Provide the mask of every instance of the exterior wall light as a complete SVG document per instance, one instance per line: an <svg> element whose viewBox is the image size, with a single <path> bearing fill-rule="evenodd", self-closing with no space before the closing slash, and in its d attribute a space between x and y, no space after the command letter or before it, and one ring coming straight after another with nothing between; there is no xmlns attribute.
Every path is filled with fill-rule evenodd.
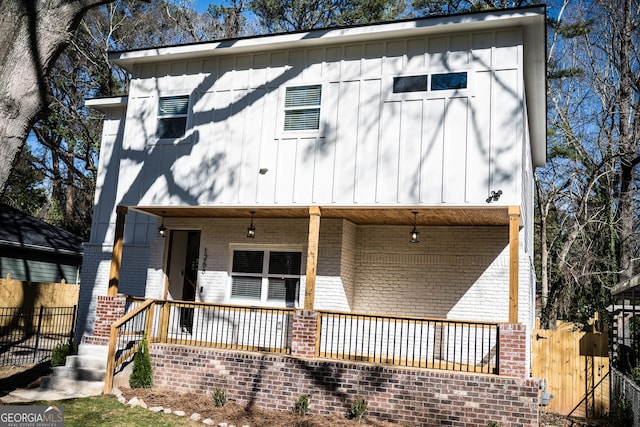
<svg viewBox="0 0 640 427"><path fill-rule="evenodd" d="M419 237L419 232L416 227L416 218L418 213L417 211L413 211L412 213L414 217L413 226L413 228L410 233L411 239L410 238L410 243L418 243L420 242Z"/></svg>
<svg viewBox="0 0 640 427"><path fill-rule="evenodd" d="M489 196L486 200L487 203L491 203L493 201L498 201L500 197L502 194L502 190L497 190L499 191L491 191L491 193Z"/></svg>
<svg viewBox="0 0 640 427"><path fill-rule="evenodd" d="M251 211L251 222L249 227L247 227L247 238L255 238L255 228L253 222L255 211Z"/></svg>
<svg viewBox="0 0 640 427"><path fill-rule="evenodd" d="M164 219L166 211L161 211L162 213L162 220L161 224L157 229L157 233L158 237L165 238L167 228L164 226Z"/></svg>

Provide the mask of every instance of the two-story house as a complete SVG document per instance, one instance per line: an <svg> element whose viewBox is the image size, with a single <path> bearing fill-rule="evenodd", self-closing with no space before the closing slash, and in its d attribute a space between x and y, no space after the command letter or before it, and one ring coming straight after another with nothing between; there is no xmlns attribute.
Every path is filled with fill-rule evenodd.
<svg viewBox="0 0 640 427"><path fill-rule="evenodd" d="M262 36L112 53L111 60L132 74L128 97L89 100L87 104L105 113L91 240L85 247L79 326L86 342L106 343L114 313L125 313L124 294L155 301L129 303L125 310L148 314L143 322L150 338L156 386L201 392L222 382L237 399L287 409L299 393L310 393L324 412L342 411L353 393L367 396L372 413L381 418L434 425L444 421L480 426L492 421L537 425L537 381L529 379L530 335L534 322L535 274L533 264L533 173L546 157L545 58L545 8L524 8ZM185 362L192 373L187 383L174 368L176 359Z"/></svg>

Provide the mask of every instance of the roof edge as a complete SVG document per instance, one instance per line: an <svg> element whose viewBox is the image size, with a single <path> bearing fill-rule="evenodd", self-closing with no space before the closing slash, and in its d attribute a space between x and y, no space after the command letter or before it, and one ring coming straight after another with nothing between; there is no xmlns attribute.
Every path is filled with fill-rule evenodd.
<svg viewBox="0 0 640 427"><path fill-rule="evenodd" d="M135 64L149 62L161 62L191 57L191 55L236 53L236 52L279 48L284 49L294 44L316 45L399 36L406 32L416 34L416 30L425 34L442 32L446 26L460 25L462 30L490 25L496 27L512 25L514 19L527 21L539 16L546 17L546 7L542 5L531 5L518 8L433 16L338 27L333 27L283 33L267 34L178 45L170 45L131 50L113 51L109 53L109 59L114 63L130 71Z"/></svg>

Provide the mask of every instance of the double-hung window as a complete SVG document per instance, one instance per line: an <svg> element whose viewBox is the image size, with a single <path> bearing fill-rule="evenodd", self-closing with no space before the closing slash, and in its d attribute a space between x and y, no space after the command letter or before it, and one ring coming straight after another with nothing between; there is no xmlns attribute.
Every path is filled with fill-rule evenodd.
<svg viewBox="0 0 640 427"><path fill-rule="evenodd" d="M231 299L249 300L266 304L283 305L290 307L298 306L300 287L301 259L301 252L272 250L254 250L233 250Z"/></svg>
<svg viewBox="0 0 640 427"><path fill-rule="evenodd" d="M312 131L320 129L320 114L322 85L306 85L300 86L287 87L285 93L284 118L284 131Z"/></svg>
<svg viewBox="0 0 640 427"><path fill-rule="evenodd" d="M188 94L183 96L177 96L161 97L159 100L157 118L157 126L156 135L158 139L169 138L177 138L185 136L188 112L189 98Z"/></svg>

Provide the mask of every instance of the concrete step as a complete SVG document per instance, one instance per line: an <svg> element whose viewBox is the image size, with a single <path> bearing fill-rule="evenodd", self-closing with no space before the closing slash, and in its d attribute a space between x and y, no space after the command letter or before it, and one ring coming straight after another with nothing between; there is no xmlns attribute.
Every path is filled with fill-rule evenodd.
<svg viewBox="0 0 640 427"><path fill-rule="evenodd" d="M107 346L83 343L78 346L77 354L80 356L89 356L98 358L102 358L106 359L108 352L108 348Z"/></svg>
<svg viewBox="0 0 640 427"><path fill-rule="evenodd" d="M89 356L81 355L71 355L67 356L65 366L71 368L80 368L100 370L105 371L107 362L106 359L106 355L104 358L100 357Z"/></svg>
<svg viewBox="0 0 640 427"><path fill-rule="evenodd" d="M104 381L105 375L105 370L101 369L82 368L78 367L64 366L58 367L53 367L53 376L61 378L66 378L75 380L80 381Z"/></svg>
<svg viewBox="0 0 640 427"><path fill-rule="evenodd" d="M104 381L79 381L67 378L52 376L47 377L42 377L40 388L42 390L56 390L63 391L68 394L90 396L102 395L104 385Z"/></svg>
<svg viewBox="0 0 640 427"><path fill-rule="evenodd" d="M44 392L50 391L51 392L56 391L69 395L77 395L92 396L102 394L106 369L107 359L107 347L103 346L87 344L81 344L78 349L78 355L67 355L65 366L55 367L51 376L41 378L40 390Z"/></svg>

